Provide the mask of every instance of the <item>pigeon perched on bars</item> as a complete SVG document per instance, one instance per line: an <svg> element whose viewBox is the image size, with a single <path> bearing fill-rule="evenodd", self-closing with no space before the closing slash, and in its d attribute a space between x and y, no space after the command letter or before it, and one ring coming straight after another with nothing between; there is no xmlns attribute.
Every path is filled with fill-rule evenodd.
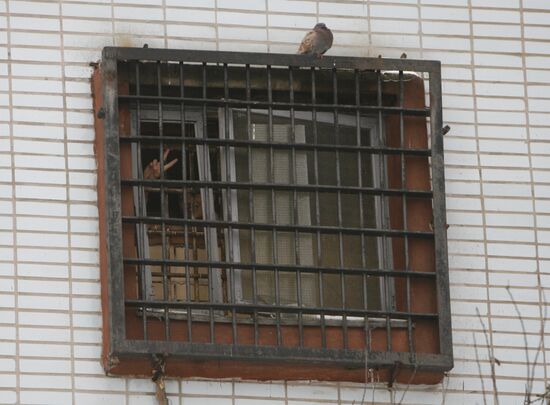
<svg viewBox="0 0 550 405"><path fill-rule="evenodd" d="M331 48L333 41L333 35L330 29L323 23L317 23L313 29L306 34L301 43L297 54L313 55L320 59L326 51Z"/></svg>

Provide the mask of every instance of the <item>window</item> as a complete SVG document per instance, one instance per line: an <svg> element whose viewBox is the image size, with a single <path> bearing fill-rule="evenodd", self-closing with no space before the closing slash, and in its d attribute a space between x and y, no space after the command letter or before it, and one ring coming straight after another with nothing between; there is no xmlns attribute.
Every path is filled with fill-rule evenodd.
<svg viewBox="0 0 550 405"><path fill-rule="evenodd" d="M296 364L297 375L287 371L283 378L319 378L306 370L336 367L326 379L363 379L362 367L403 367L416 372L448 370L452 365L446 249L439 64L435 62L350 58L311 59L303 56L118 48L105 48L101 68L94 77L95 107L103 106L98 119L99 198L102 221L102 272L106 332L104 347L109 370L116 370L113 358L149 356L160 352L171 358L199 362L217 361L220 376L256 377L254 361L264 360L283 370L285 361ZM219 361L247 365L242 371L219 365ZM425 106L424 82L428 84L429 107ZM212 371L195 371L196 375L213 376ZM278 378L276 372L264 374L259 378Z"/></svg>

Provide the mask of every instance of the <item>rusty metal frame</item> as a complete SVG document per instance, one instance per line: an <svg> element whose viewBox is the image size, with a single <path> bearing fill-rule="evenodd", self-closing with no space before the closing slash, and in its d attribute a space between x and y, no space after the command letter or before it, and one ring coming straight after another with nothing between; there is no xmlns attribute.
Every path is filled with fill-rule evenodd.
<svg viewBox="0 0 550 405"><path fill-rule="evenodd" d="M405 367L426 370L445 371L453 367L447 248L441 93L441 70L439 62L403 59L332 57L314 59L300 55L184 50L122 48L108 47L103 50L101 66L103 73L105 148L106 219L108 252L110 345L112 354L119 356L161 353L189 358L309 362L324 364L336 364L348 367L363 367L367 361L370 367L391 367L398 363ZM380 195L408 195L431 198L433 202L433 232L398 231L386 229L333 229L334 232L356 232L390 236L397 234L408 237L433 238L436 252L436 272L400 272L389 268L373 269L361 269L364 273L392 277L397 276L435 278L437 289L438 314L421 314L408 312L363 310L348 311L347 315L384 317L388 319L411 319L411 317L436 319L439 326L439 354L361 351L348 349L317 349L300 347L227 345L187 342L132 340L125 338L125 306L163 308L170 303L144 300L125 301L123 273L124 263L132 263L131 259L123 260L122 240L121 185L133 185L131 180L121 181L120 171L118 102L122 97L137 98L147 101L149 96L122 96L118 94L117 65L128 61L159 62L167 61L185 63L258 66L280 66L319 69L338 69L375 72L396 71L402 79L404 71L424 72L429 78L430 107L426 109L406 109L401 107L348 105L322 105L313 103L305 105L313 108L342 109L379 114L383 113L427 116L430 121L431 149L415 150L377 146L363 147L369 153L422 155L431 157L432 192L363 187L359 192ZM254 102L250 100L216 100L187 98L183 97L152 97L153 101L209 103L218 106L245 107L251 108L304 107L298 103ZM237 304L217 303L186 303L173 306L182 308L235 309ZM185 139L190 142L210 143L217 145L247 146L245 141L221 139ZM204 186L202 182L161 180L168 186ZM227 226L239 227L235 224L199 221L196 225ZM257 311L281 310L285 309L257 305L246 309ZM359 269L321 269L338 274L346 274ZM298 272L313 272L317 270L306 266L293 266ZM154 222L160 219L133 217L125 220ZM208 187L228 187L226 183L207 182ZM250 184L231 183L232 188L249 188ZM247 227L270 228L277 227L250 223ZM173 261L168 264L187 265L187 261ZM228 263L214 263L218 267L229 267ZM295 148L308 148L303 144L294 144ZM337 192L339 187L324 186ZM162 263L138 259L137 262ZM190 224L191 220L173 220ZM307 313L307 309L301 308L299 313ZM295 187L277 185L283 189ZM301 186L305 190L315 186ZM320 227L303 227L315 230ZM332 311L320 309L328 314Z"/></svg>

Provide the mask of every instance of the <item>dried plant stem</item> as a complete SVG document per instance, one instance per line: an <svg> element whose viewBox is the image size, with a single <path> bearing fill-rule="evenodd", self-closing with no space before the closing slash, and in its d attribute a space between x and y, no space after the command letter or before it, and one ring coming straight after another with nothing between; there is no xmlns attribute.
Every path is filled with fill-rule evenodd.
<svg viewBox="0 0 550 405"><path fill-rule="evenodd" d="M532 388L532 380L530 363L529 354L529 348L527 335L525 325L523 318L516 301L513 295L510 290L510 286L506 286L506 290L514 307L515 311L518 316L520 322L522 334L524 342L525 358L527 372L525 389L525 393L524 404L528 404L532 401L530 400ZM535 364L533 364L533 373L535 372L534 368Z"/></svg>
<svg viewBox="0 0 550 405"><path fill-rule="evenodd" d="M482 327L483 334L485 339L486 345L488 351L491 373L491 378L493 386L493 396L494 404L499 405L498 391L496 381L496 372L494 352L493 348L489 340L489 334L480 314L478 308L476 308L476 313Z"/></svg>
<svg viewBox="0 0 550 405"><path fill-rule="evenodd" d="M374 405L375 403L375 387L376 387L374 383L374 372L375 371L371 370L371 381L373 382L372 397L371 404ZM380 376L377 373L378 377ZM377 382L379 382L379 377L378 380Z"/></svg>
<svg viewBox="0 0 550 405"><path fill-rule="evenodd" d="M365 375L365 381L364 388L360 405L364 405L364 402L366 394L369 381L369 377L368 358L368 350L365 350L364 354L365 356L365 369L364 367Z"/></svg>
<svg viewBox="0 0 550 405"><path fill-rule="evenodd" d="M481 384L483 399L483 401L484 405L487 405L487 402L485 392L485 385L480 362L478 349L477 340L475 336L475 333L472 332L472 336L473 338L476 361L478 367L478 371Z"/></svg>
<svg viewBox="0 0 550 405"><path fill-rule="evenodd" d="M447 392L450 381L449 377L447 373L444 374L444 379L442 383L442 400L441 405L445 405L446 397Z"/></svg>
<svg viewBox="0 0 550 405"><path fill-rule="evenodd" d="M403 392L400 400L397 405L401 405L416 375L417 371L417 368L416 365L411 375Z"/></svg>

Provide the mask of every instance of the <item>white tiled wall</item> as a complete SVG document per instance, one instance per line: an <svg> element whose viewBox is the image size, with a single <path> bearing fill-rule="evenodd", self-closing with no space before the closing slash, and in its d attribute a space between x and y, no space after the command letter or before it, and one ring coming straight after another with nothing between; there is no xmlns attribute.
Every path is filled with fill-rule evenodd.
<svg viewBox="0 0 550 405"><path fill-rule="evenodd" d="M98 236L89 62L99 60L101 48L110 45L235 50L294 53L306 29L321 20L334 30L335 42L331 55L396 57L405 51L410 57L442 60L444 119L453 129L446 137L446 157L451 291L456 365L442 386L409 387L402 404L473 404L493 401L485 340L476 310L489 330L488 339L501 363L497 371L501 404L521 404L526 380L525 342L520 323L505 288L509 285L524 318L529 356L532 364L541 340L542 319L549 316L544 294L550 299L550 1L546 0L299 0L48 0L34 1L0 0L0 404L154 404L153 385L149 380L104 377L99 361L101 336L98 273ZM346 404L399 402L405 392L399 387L391 391L377 384L271 383L173 380L168 385L172 404ZM535 373L534 393L541 393L548 381L550 358L550 332L545 333ZM483 379L479 377L474 338L477 343Z"/></svg>

